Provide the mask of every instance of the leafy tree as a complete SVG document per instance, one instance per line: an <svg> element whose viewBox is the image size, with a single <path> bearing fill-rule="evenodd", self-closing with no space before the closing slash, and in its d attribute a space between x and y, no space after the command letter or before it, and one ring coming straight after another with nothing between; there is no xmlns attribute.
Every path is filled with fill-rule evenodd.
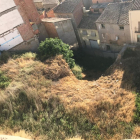
<svg viewBox="0 0 140 140"><path fill-rule="evenodd" d="M55 38L46 38L46 40L40 43L40 45L38 49L39 51L39 58L42 60L44 60L50 57L58 55L63 55L64 58L69 65L71 69L72 68L75 66L75 61L76 60L72 59L73 55L73 51L69 49L69 45L62 42L63 41L57 38L53 39Z"/></svg>

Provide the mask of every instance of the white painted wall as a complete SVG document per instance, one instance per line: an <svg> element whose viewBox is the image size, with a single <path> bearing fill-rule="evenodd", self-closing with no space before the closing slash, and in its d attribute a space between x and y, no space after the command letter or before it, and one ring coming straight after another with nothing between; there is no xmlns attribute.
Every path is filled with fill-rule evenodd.
<svg viewBox="0 0 140 140"><path fill-rule="evenodd" d="M140 10L137 10L133 11L129 11L129 17L130 29L131 39L131 43L137 43L137 35L140 35L140 33L135 33L135 29L138 29L138 22L140 22Z"/></svg>
<svg viewBox="0 0 140 140"><path fill-rule="evenodd" d="M0 0L0 13L15 6L16 6L14 2L14 0Z"/></svg>
<svg viewBox="0 0 140 140"><path fill-rule="evenodd" d="M0 38L0 51L8 50L19 44L23 42L23 40L20 34L16 28L14 31L8 34L3 37Z"/></svg>
<svg viewBox="0 0 140 140"><path fill-rule="evenodd" d="M1 16L0 17L0 34L1 34L12 29L17 26L23 23L23 20L20 14L17 9L16 9L12 11L7 13L8 14L5 14Z"/></svg>

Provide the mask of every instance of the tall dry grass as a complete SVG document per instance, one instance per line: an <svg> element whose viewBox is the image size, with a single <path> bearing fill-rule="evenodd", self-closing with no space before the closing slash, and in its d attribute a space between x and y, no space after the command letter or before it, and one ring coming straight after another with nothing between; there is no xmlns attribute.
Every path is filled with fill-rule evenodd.
<svg viewBox="0 0 140 140"><path fill-rule="evenodd" d="M103 139L107 140L116 139L120 140L123 138L131 138L132 127L131 123L133 119L135 107L135 94L128 90L122 88L122 84L125 72L124 68L121 68L121 65L118 63L111 67L109 71L111 71L109 75L103 76L97 80L92 82L86 81L80 81L76 79L69 68L67 63L62 58L62 56L57 56L54 58L52 58L43 63L34 59L34 57L27 55L29 57L22 57L15 59L9 59L9 61L1 66L0 70L4 72L6 76L13 80L6 89L0 91L0 106L6 104L11 112L15 109L13 107L11 104L12 100L10 99L15 99L21 91L27 93L27 100L32 101L30 100L34 99L37 113L38 112L43 110L41 103L43 101L48 101L53 96L58 97L68 113L73 113L73 116L77 114L84 116L88 119L89 124L95 124L96 128L93 127L93 131L96 135L92 135L93 139ZM25 110L26 104L23 104L23 108L18 108L21 110ZM34 125L35 120L31 120L31 125ZM39 136L39 130L35 135ZM0 111L1 112L3 111L1 106ZM53 130L51 136L55 133ZM91 139L90 135L88 138L87 139ZM76 110L75 113L71 111ZM25 123L28 124L28 121ZM43 131L41 128L41 132ZM81 134L84 136L85 134ZM32 113L31 116L32 119Z"/></svg>

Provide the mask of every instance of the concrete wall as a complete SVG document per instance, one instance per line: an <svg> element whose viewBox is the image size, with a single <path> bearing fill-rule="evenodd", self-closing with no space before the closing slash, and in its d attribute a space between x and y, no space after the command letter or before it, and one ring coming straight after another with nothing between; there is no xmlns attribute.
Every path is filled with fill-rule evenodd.
<svg viewBox="0 0 140 140"><path fill-rule="evenodd" d="M88 54L94 56L100 56L106 58L110 58L108 57L115 59L117 58L118 54L118 53L109 52L100 50L99 49L89 48L81 48Z"/></svg>
<svg viewBox="0 0 140 140"><path fill-rule="evenodd" d="M77 44L77 41L75 33L70 19L69 20L65 20L60 22L55 22L54 24L57 31L57 33L60 39L65 43L70 44L68 45L73 45Z"/></svg>
<svg viewBox="0 0 140 140"><path fill-rule="evenodd" d="M131 43L130 30L130 29L129 25L125 25L124 28L124 30L120 30L119 25L115 24L105 24L105 29L102 28L100 23L96 23L98 29L100 41L101 43L101 47L104 51L106 49L106 45L110 45L111 47L111 51L117 52L121 50L122 46L127 43L127 44L130 43ZM116 35L118 38L118 40L116 40Z"/></svg>
<svg viewBox="0 0 140 140"><path fill-rule="evenodd" d="M97 30L94 30L94 29L79 29L79 36L80 36L80 40L81 40L82 47L88 47L88 48L91 48L90 40L97 40L98 44L100 44L99 35ZM81 31L86 30L87 31L87 35L83 35L83 32ZM95 32L96 36L93 36L91 35L91 32ZM84 41L86 42L84 43ZM86 43L86 44L85 44Z"/></svg>
<svg viewBox="0 0 140 140"><path fill-rule="evenodd" d="M44 41L47 37L48 39L48 34L44 24L42 23L38 25L38 27L40 32L38 36L39 36L39 42Z"/></svg>
<svg viewBox="0 0 140 140"><path fill-rule="evenodd" d="M36 52L39 46L39 40L37 38L33 38L31 39L26 42L24 42L16 46L9 50L10 51L31 51Z"/></svg>
<svg viewBox="0 0 140 140"><path fill-rule="evenodd" d="M52 38L58 37L59 38L56 28L54 24L55 23L43 22L45 26L49 37Z"/></svg>
<svg viewBox="0 0 140 140"><path fill-rule="evenodd" d="M129 17L130 29L131 39L131 43L137 43L137 35L140 35L140 32L139 33L135 33L136 29L137 31L139 27L138 26L138 22L140 22L140 11L138 10L134 11L129 11ZM138 30L140 31L140 29Z"/></svg>
<svg viewBox="0 0 140 140"><path fill-rule="evenodd" d="M37 9L42 9L43 7L42 2L34 2L35 5Z"/></svg>

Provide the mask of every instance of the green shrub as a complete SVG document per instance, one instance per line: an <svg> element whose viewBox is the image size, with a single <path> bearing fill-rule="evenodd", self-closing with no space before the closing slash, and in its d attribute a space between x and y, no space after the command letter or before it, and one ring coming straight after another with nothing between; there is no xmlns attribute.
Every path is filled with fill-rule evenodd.
<svg viewBox="0 0 140 140"><path fill-rule="evenodd" d="M75 62L73 58L72 60L73 55L73 51L69 49L69 45L62 42L62 40L55 38L56 39L50 38L46 38L46 40L40 43L40 45L38 49L39 50L39 54L38 57L42 60L44 60L48 58L53 56L60 55L60 54L63 55L64 58L69 65L71 69L72 68L73 68L75 64Z"/></svg>
<svg viewBox="0 0 140 140"><path fill-rule="evenodd" d="M10 79L3 74L4 73L0 71L0 88L6 88L10 83Z"/></svg>
<svg viewBox="0 0 140 140"><path fill-rule="evenodd" d="M75 75L77 79L82 79L82 69L79 65L75 65L72 69L73 74Z"/></svg>
<svg viewBox="0 0 140 140"><path fill-rule="evenodd" d="M134 122L136 123L140 123L140 94L139 93L135 94L137 95L136 98L136 108L134 118Z"/></svg>
<svg viewBox="0 0 140 140"><path fill-rule="evenodd" d="M7 63L8 60L11 56L12 55L8 52L4 52L6 51L2 52L2 54L0 56L0 64Z"/></svg>
<svg viewBox="0 0 140 140"><path fill-rule="evenodd" d="M27 52L23 54L22 53L21 58L30 59L35 59L36 58L36 54L37 53Z"/></svg>

